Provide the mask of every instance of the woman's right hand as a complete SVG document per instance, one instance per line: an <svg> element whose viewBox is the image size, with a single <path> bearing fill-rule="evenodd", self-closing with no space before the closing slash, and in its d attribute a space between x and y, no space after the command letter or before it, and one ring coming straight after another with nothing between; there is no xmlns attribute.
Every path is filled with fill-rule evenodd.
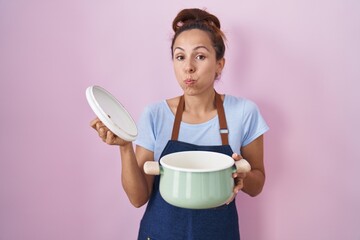
<svg viewBox="0 0 360 240"><path fill-rule="evenodd" d="M132 142L126 141L116 135L111 131L101 122L99 118L95 118L97 119L92 120L90 124L92 128L93 128L97 131L100 138L106 143L110 145L115 145L124 146L131 143Z"/></svg>

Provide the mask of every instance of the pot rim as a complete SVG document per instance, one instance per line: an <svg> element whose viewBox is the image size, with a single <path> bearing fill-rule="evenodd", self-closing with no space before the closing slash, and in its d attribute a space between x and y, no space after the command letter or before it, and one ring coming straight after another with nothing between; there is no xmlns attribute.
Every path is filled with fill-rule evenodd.
<svg viewBox="0 0 360 240"><path fill-rule="evenodd" d="M164 156L160 159L160 163L164 169L165 168L177 171L186 172L202 173L219 171L227 169L233 167L235 162L233 158L225 154L216 152L206 151L181 151L183 152L178 152L172 153ZM189 167L181 166L181 162L179 160L185 159L184 161L195 163L189 159L191 155L191 159L198 159L203 166L209 163L208 167L197 166L193 167ZM174 165L168 162L170 161L177 161ZM206 164L203 162L207 162Z"/></svg>

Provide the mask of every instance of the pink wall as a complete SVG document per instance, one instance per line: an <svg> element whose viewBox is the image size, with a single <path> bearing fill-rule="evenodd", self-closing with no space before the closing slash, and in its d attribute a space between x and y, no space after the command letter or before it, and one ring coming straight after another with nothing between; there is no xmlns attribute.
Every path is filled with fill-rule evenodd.
<svg viewBox="0 0 360 240"><path fill-rule="evenodd" d="M347 0L293 1L191 1L195 4L161 0L153 2L121 1L47 1L35 0L29 1L0 1L0 78L1 84L0 105L1 112L0 137L0 240L62 240L135 239L139 221L144 210L131 207L120 185L120 163L118 150L102 143L89 126L89 122L94 116L85 99L85 90L88 85L98 84L111 91L128 109L136 120L147 103L181 94L173 75L170 57L171 20L182 7L204 7L219 16L228 38L227 64L222 79L217 85L218 91L253 99L259 105L272 130L266 136L266 154L267 182L263 193L255 199L239 194L238 199L242 235L245 240L360 239L360 194L357 174L360 167L359 141L360 125L359 97L356 93L360 87L360 2Z"/></svg>

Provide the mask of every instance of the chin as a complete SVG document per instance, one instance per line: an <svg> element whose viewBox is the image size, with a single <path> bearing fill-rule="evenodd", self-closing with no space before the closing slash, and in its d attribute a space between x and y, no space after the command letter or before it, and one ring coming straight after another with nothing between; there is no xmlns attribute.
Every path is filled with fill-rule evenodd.
<svg viewBox="0 0 360 240"><path fill-rule="evenodd" d="M187 86L183 88L184 93L187 95L195 95L199 93L198 89L197 89L193 87L187 87Z"/></svg>

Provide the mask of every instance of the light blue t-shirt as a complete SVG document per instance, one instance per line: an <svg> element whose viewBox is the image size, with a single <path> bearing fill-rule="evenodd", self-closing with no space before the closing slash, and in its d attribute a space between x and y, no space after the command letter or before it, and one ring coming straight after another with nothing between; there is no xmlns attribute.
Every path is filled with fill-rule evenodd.
<svg viewBox="0 0 360 240"><path fill-rule="evenodd" d="M240 148L250 143L258 137L265 133L269 128L261 115L259 110L256 104L249 100L229 95L225 95L224 102L224 107L229 134L229 143L233 151L240 154ZM135 144L154 152L154 160L158 161L163 150L168 142L171 138L172 130L175 117L165 99L163 101L150 105L146 107L138 122L138 135ZM218 115L206 122L198 124L192 124L181 122L178 140L181 141L198 145L222 145L219 127Z"/></svg>

